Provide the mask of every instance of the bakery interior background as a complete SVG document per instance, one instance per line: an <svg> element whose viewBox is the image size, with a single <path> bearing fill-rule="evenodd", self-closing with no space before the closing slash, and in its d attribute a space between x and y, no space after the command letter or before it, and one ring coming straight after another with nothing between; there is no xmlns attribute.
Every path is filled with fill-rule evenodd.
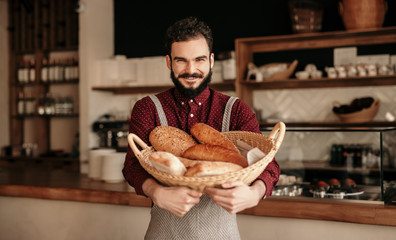
<svg viewBox="0 0 396 240"><path fill-rule="evenodd" d="M193 4L185 1L136 1L114 0L115 46L114 55L125 55L129 58L165 55L163 41L166 29L169 25L175 21L188 16L195 16L209 24L212 28L214 39L214 49L215 56L221 52L234 50L234 42L236 38L266 36L293 34L289 11L289 0L239 1L235 2L223 1L198 1ZM316 0L323 4L322 32L338 31L345 30L338 8L339 0ZM396 26L396 0L387 1L388 9L383 26Z"/></svg>

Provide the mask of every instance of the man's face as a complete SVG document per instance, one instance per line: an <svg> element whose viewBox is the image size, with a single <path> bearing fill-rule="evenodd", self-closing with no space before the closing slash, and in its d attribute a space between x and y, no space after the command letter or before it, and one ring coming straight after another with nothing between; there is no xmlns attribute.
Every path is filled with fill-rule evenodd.
<svg viewBox="0 0 396 240"><path fill-rule="evenodd" d="M214 59L214 55L209 52L209 49L205 39L202 37L192 40L172 43L171 56L167 55L166 58L168 67L172 72L174 79L178 81L180 85L182 85L184 89L189 90L195 90L201 85L204 80L210 80L206 78L210 76L211 68L213 67Z"/></svg>

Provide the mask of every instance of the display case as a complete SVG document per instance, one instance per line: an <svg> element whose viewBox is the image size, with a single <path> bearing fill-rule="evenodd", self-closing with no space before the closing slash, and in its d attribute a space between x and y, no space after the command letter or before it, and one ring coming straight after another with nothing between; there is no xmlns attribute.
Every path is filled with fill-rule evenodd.
<svg viewBox="0 0 396 240"><path fill-rule="evenodd" d="M276 159L281 169L281 177L272 194L275 196L305 198L334 199L370 201L381 201L387 204L396 204L396 128L377 128L367 129L357 128L347 129L335 128L319 129L295 128L287 130L282 146L276 155ZM263 134L268 134L267 130L263 130Z"/></svg>

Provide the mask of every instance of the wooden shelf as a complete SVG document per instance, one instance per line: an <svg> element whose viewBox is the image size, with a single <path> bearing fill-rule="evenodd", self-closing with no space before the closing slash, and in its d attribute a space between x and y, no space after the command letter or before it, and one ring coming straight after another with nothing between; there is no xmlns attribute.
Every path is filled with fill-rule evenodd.
<svg viewBox="0 0 396 240"><path fill-rule="evenodd" d="M57 81L46 82L42 82L41 80L40 84L45 85L56 85L71 84L77 84L79 83L79 79L73 79L69 80Z"/></svg>
<svg viewBox="0 0 396 240"><path fill-rule="evenodd" d="M128 94L149 93L155 93L167 90L168 89L173 87L173 85L155 85L153 86L96 86L92 87L92 90L99 91L104 91L111 92L115 94ZM235 81L224 81L226 82L216 83L212 83L208 85L214 89L221 91L235 91Z"/></svg>
<svg viewBox="0 0 396 240"><path fill-rule="evenodd" d="M79 116L79 114L77 113L74 113L70 114L63 114L45 115L32 114L14 115L10 116L13 118L21 118L19 119L28 118L32 118L36 117L43 118L78 118Z"/></svg>
<svg viewBox="0 0 396 240"><path fill-rule="evenodd" d="M383 128L395 128L396 126L396 122L376 121L364 123L345 123L340 121L324 122L316 122L312 121L314 122L284 122L287 128L337 128L360 129ZM272 129L276 123L277 122L266 122L262 121L261 123L260 121L260 127L262 130L267 129Z"/></svg>
<svg viewBox="0 0 396 240"><path fill-rule="evenodd" d="M50 161L67 162L75 162L79 163L79 158L73 157L30 157L20 156L18 157L0 157L0 160L9 161Z"/></svg>
<svg viewBox="0 0 396 240"><path fill-rule="evenodd" d="M315 88L327 88L342 87L346 87L379 86L383 86L396 85L396 75L394 74L392 75L387 75L371 77L360 77L338 78L329 78L307 79L302 80L293 78L289 79L268 81L258 82L250 80L246 80L241 83L244 86L250 89L260 89L264 90L283 89L292 89Z"/></svg>

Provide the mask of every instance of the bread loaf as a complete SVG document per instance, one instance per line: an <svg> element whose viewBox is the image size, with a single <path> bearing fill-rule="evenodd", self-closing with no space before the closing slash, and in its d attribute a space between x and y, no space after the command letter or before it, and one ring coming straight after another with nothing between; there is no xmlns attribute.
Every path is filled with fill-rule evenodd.
<svg viewBox="0 0 396 240"><path fill-rule="evenodd" d="M173 154L176 156L182 156L183 152L190 147L197 144L197 143L192 136L180 129L174 127L168 126L158 126L152 130L149 135L149 140L153 147L158 151L165 151Z"/></svg>
<svg viewBox="0 0 396 240"><path fill-rule="evenodd" d="M208 125L203 123L196 123L191 127L190 131L192 135L199 143L220 146L235 152L239 153L239 151L235 145L226 137L219 132L219 131Z"/></svg>
<svg viewBox="0 0 396 240"><path fill-rule="evenodd" d="M193 166L188 169L184 176L189 177L200 177L215 176L224 174L230 172L238 171L239 170L243 168L239 165L235 164L226 162L200 162Z"/></svg>
<svg viewBox="0 0 396 240"><path fill-rule="evenodd" d="M160 171L173 175L178 176L183 176L185 173L187 169L186 168L180 160L174 155L170 153L161 151L156 151L158 152L153 152L149 157L149 159L153 167Z"/></svg>
<svg viewBox="0 0 396 240"><path fill-rule="evenodd" d="M186 168L188 168L192 167L197 164L204 162L208 162L207 161L197 160L193 160L181 157L178 157L179 159L183 164Z"/></svg>
<svg viewBox="0 0 396 240"><path fill-rule="evenodd" d="M211 161L230 162L239 165L243 167L247 167L248 163L247 159L240 154L220 146L211 145L205 144L197 144L189 148L183 153L182 157L190 159L195 159L200 160Z"/></svg>

